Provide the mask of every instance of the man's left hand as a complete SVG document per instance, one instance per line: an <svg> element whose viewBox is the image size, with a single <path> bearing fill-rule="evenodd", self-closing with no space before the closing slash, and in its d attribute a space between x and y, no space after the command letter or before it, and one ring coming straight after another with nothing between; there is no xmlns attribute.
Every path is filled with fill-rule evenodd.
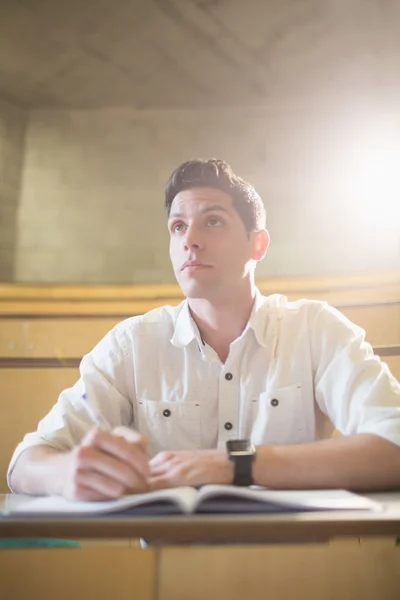
<svg viewBox="0 0 400 600"><path fill-rule="evenodd" d="M232 484L233 478L233 465L223 450L195 450L193 451L163 451L156 455L150 462L150 478L149 482L150 489L156 489L169 488L181 486L191 486L196 487L208 484Z"/></svg>

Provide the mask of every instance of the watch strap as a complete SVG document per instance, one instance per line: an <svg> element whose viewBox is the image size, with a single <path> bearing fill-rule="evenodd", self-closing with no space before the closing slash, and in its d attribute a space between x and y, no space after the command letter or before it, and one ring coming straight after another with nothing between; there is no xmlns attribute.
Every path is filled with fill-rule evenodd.
<svg viewBox="0 0 400 600"><path fill-rule="evenodd" d="M238 456L232 457L234 464L234 477L233 484L239 486L249 486L253 484L252 469L252 463L254 459L254 455L246 455L244 456Z"/></svg>

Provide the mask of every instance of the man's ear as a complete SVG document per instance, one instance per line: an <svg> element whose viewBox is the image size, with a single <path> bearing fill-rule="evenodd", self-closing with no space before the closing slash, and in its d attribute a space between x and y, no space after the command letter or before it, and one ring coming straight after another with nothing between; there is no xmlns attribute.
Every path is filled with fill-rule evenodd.
<svg viewBox="0 0 400 600"><path fill-rule="evenodd" d="M251 259L258 261L262 260L266 253L269 246L270 241L270 237L268 232L265 228L252 233L253 239L253 250L252 254Z"/></svg>

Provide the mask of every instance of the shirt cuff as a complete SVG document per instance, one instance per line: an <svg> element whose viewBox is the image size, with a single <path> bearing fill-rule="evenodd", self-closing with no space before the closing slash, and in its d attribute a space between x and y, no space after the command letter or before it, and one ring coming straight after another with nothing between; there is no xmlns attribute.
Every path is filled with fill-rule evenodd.
<svg viewBox="0 0 400 600"><path fill-rule="evenodd" d="M62 448L51 442L43 438L38 438L27 441L23 441L18 445L13 454L7 471L7 484L9 488L12 493L17 493L13 489L11 485L11 476L14 469L16 463L18 459L24 451L31 447L38 446L46 446L54 448L56 450L62 451Z"/></svg>

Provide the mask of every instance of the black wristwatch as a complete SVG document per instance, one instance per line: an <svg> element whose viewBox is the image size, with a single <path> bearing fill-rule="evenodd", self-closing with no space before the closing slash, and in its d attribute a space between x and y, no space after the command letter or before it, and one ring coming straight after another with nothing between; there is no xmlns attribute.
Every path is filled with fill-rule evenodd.
<svg viewBox="0 0 400 600"><path fill-rule="evenodd" d="M234 475L233 484L239 486L249 486L253 484L252 469L252 463L256 456L256 451L255 447L250 440L230 440L226 442L228 457L234 464Z"/></svg>

